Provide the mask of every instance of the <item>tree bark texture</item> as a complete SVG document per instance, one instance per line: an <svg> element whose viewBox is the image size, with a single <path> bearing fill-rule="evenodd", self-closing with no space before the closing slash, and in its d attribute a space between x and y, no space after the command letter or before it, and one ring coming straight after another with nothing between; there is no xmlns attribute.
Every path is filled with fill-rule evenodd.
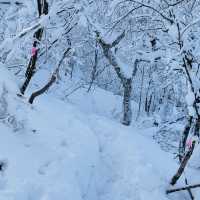
<svg viewBox="0 0 200 200"><path fill-rule="evenodd" d="M124 90L123 101L123 113L122 124L125 125L129 126L131 124L132 118L131 100L132 84L132 78L127 78L121 69L121 67L117 60L117 59L112 50L112 48L118 44L124 36L124 33L117 37L115 41L110 44L106 43L99 35L97 32L97 40L100 45L102 48L104 55L108 61L111 66L113 66L114 69L123 86Z"/></svg>
<svg viewBox="0 0 200 200"><path fill-rule="evenodd" d="M175 185L176 183L179 179L184 171L187 164L193 152L195 145L196 142L194 140L190 149L189 149L183 158L179 167L176 173L172 178L171 182L170 183L171 185Z"/></svg>
<svg viewBox="0 0 200 200"><path fill-rule="evenodd" d="M36 64L38 56L38 53L39 49L37 49L34 55L31 56L27 69L25 75L25 80L23 84L20 89L21 94L24 94L31 80L35 73L36 69ZM48 13L48 4L46 0L37 0L38 4L38 8L39 18L43 14L47 15ZM34 40L32 49L33 48L37 48L37 47L39 43L38 41L41 41L43 33L43 28L39 28L34 34Z"/></svg>

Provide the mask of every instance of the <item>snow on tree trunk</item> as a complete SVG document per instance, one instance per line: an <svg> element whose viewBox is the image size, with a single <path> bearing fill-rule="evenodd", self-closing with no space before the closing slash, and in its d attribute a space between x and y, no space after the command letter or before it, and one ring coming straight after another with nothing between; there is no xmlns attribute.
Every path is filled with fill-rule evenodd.
<svg viewBox="0 0 200 200"><path fill-rule="evenodd" d="M26 78L21 88L20 89L21 93L24 94L31 80L35 73L36 69L36 62L38 57L38 53L39 49L37 49L38 43L39 45L38 41L41 41L44 29L42 28L41 28L35 32L34 36L34 40L32 49L32 53L27 69L25 74ZM39 18L43 14L47 15L48 13L48 4L46 0L38 0L38 8Z"/></svg>
<svg viewBox="0 0 200 200"><path fill-rule="evenodd" d="M128 76L130 75L131 77L131 74L126 74L123 70L121 65L120 67L120 64L118 60L114 54L112 50L112 48L118 44L122 40L125 35L125 33L123 33L114 40L115 41L110 44L106 43L100 36L98 32L97 34L97 40L101 47L102 47L104 55L109 62L110 65L112 65L116 73L122 84L124 89L123 104L123 113L122 124L129 126L131 124L132 118L131 98L132 84L132 78Z"/></svg>
<svg viewBox="0 0 200 200"><path fill-rule="evenodd" d="M123 105L123 115L122 124L127 125L127 126L131 124L132 116L131 101L132 84L132 79L126 79L126 81L124 85L124 90Z"/></svg>

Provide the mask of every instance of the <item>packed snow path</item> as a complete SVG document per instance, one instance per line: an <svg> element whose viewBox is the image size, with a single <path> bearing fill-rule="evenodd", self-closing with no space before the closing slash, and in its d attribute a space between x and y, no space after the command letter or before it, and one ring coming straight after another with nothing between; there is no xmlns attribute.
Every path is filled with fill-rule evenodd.
<svg viewBox="0 0 200 200"><path fill-rule="evenodd" d="M1 174L0 189L0 200L53 200L57 199L62 200L70 199L77 200L165 200L172 196L166 196L165 191L168 186L169 179L173 174L177 167L171 156L160 150L158 145L156 145L152 139L148 137L150 129L145 131L132 127L124 127L119 123L105 116L80 111L77 107L63 101L54 98L50 96L40 98L33 107L25 103L26 101L22 99L16 100L17 104L17 114L23 115L25 127L21 131L13 132L1 122L0 127L1 132L0 139L0 158L5 158L8 165L4 173ZM184 195L175 194L171 199L176 200L184 199Z"/></svg>
<svg viewBox="0 0 200 200"><path fill-rule="evenodd" d="M92 115L90 123L92 125L92 129L96 134L98 138L101 158L101 167L99 173L98 183L102 180L100 191L100 200L110 200L114 199L121 200L155 200L160 199L164 200L168 198L165 195L165 190L167 186L168 179L173 172L169 168L171 165L171 159L157 148L155 144L148 139L144 138L137 129L127 128L112 121L109 121Z"/></svg>

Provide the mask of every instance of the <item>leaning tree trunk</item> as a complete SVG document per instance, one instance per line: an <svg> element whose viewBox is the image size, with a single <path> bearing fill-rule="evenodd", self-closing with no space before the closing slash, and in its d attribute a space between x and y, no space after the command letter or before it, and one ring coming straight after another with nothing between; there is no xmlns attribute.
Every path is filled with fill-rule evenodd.
<svg viewBox="0 0 200 200"><path fill-rule="evenodd" d="M124 90L123 101L123 113L122 124L129 126L131 124L132 118L131 100L132 84L132 78L126 76L122 70L120 64L119 64L115 55L113 51L112 52L112 48L119 44L120 41L124 38L125 34L124 32L119 36L110 44L107 43L101 38L99 33L97 32L96 31L97 36L97 40L101 47L102 47L103 53L106 58L110 64L114 69L123 86Z"/></svg>
<svg viewBox="0 0 200 200"><path fill-rule="evenodd" d="M192 144L192 146L185 155L182 160L177 172L176 173L172 178L172 179L170 183L171 185L175 185L176 183L179 179L183 173L188 162L193 152L195 145L195 140Z"/></svg>
<svg viewBox="0 0 200 200"><path fill-rule="evenodd" d="M48 90L56 81L57 77L59 77L59 74L60 68L63 62L66 57L70 52L71 51L71 47L69 47L63 54L63 55L60 61L59 62L57 67L53 73L49 81L40 89L32 93L32 94L29 99L29 103L32 104L33 104L34 101L36 97L37 97L43 94L48 91Z"/></svg>
<svg viewBox="0 0 200 200"><path fill-rule="evenodd" d="M37 47L39 43L38 41L41 41L43 33L43 28L41 28L35 32L34 36L34 40L32 50L35 49L35 52L32 52L32 54L26 71L25 76L25 80L23 84L20 89L21 94L24 94L31 80L35 73L36 69L36 64L38 56L38 53L39 49L37 49ZM46 0L37 0L38 4L38 9L39 17L44 14L47 15L48 13L48 4Z"/></svg>
<svg viewBox="0 0 200 200"><path fill-rule="evenodd" d="M185 70L186 77L187 77L191 92L192 92L195 98L194 102L190 105L188 106L192 106L194 111L195 111L195 114L192 113L192 116L189 118L188 123L185 128L183 138L182 144L179 146L183 149L181 149L181 153L179 156L180 161L181 159L181 163L176 173L172 178L171 181L171 185L175 185L183 173L188 162L191 157L193 152L196 145L196 140L192 141L192 145L186 153L185 150L185 145L189 132L191 128L193 118L196 118L195 124L194 135L195 136L199 138L200 124L200 116L198 107L197 103L198 95L195 91L195 86L193 82L193 77L190 73L190 69L192 69L192 63L188 56L186 52L185 54L182 60L183 60L183 67ZM180 39L180 34L179 23L178 25L179 39L179 43L182 44L182 42ZM182 47L182 45L180 45L180 50ZM184 152L184 156L183 154Z"/></svg>
<svg viewBox="0 0 200 200"><path fill-rule="evenodd" d="M188 120L183 132L182 138L179 144L179 158L180 162L181 162L185 152L186 144L187 139L189 135L189 133L191 129L193 117L191 116L189 116Z"/></svg>
<svg viewBox="0 0 200 200"><path fill-rule="evenodd" d="M181 163L176 173L172 178L171 183L171 185L175 185L176 183L179 179L183 173L188 162L190 158L191 157L195 147L196 143L195 139L193 142L192 140L192 145L189 149L185 154L183 158L182 159ZM194 136L199 137L200 125L200 118L198 117L195 122L195 125Z"/></svg>
<svg viewBox="0 0 200 200"><path fill-rule="evenodd" d="M53 73L50 79L46 85L44 87L33 93L32 94L30 98L29 99L29 103L32 104L33 104L35 98L41 95L47 91L53 84L56 80L56 75L57 77L56 73Z"/></svg>

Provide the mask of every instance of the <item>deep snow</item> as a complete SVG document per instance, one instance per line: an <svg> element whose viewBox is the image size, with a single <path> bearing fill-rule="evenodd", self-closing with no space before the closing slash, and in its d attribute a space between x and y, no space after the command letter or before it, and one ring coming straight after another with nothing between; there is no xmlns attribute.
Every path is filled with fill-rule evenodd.
<svg viewBox="0 0 200 200"><path fill-rule="evenodd" d="M172 155L162 151L152 138L155 128L142 128L135 123L130 127L122 126L117 119L120 108L120 98L102 90L97 88L96 91L88 94L83 90L78 91L65 100L61 100L52 92L39 98L33 106L29 105L26 98L21 98L16 96L17 88L15 81L5 70L1 69L2 78L0 84L5 86L7 90L8 111L6 118L1 120L0 125L0 160L6 163L6 167L0 176L0 200L64 200L68 199L79 200L161 200L173 199L176 200L189 199L187 192L183 192L167 196L164 191L169 187L168 183L178 166ZM188 170L192 175L195 170ZM8 120L13 118L13 122ZM137 110L133 103L135 111Z"/></svg>

